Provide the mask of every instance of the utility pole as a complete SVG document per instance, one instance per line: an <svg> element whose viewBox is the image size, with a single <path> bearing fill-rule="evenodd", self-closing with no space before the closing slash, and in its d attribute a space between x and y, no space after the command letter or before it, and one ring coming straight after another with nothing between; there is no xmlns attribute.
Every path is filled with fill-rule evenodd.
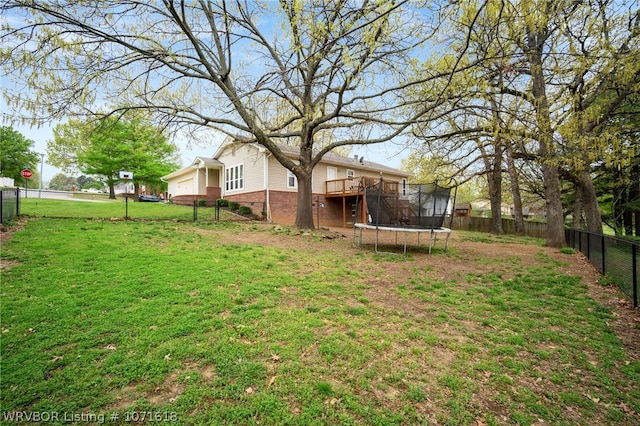
<svg viewBox="0 0 640 426"><path fill-rule="evenodd" d="M41 194L43 183L43 173L44 153L40 153L41 159L40 176L39 189L39 193L38 198L41 198Z"/></svg>

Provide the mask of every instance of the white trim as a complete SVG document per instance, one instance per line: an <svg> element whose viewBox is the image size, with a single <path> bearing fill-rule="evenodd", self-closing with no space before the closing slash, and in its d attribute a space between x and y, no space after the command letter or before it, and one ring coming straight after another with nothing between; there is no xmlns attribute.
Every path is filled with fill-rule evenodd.
<svg viewBox="0 0 640 426"><path fill-rule="evenodd" d="M225 168L224 183L225 193L244 190L245 173L244 172L244 163L241 163Z"/></svg>
<svg viewBox="0 0 640 426"><path fill-rule="evenodd" d="M287 180L286 185L288 189L297 189L298 187L298 183L297 178L293 172L290 171L292 170L287 169ZM291 180L293 177L293 185L291 185Z"/></svg>

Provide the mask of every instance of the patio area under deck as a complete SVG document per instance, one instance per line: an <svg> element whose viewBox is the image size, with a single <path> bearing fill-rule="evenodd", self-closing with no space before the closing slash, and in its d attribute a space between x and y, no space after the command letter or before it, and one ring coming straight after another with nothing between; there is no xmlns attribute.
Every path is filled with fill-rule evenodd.
<svg viewBox="0 0 640 426"><path fill-rule="evenodd" d="M362 222L366 223L366 201L364 197L364 188L375 185L380 181L380 177L362 176L325 181L325 198L342 198L342 209L343 227L348 227L349 223L348 218L355 218L355 215L359 215ZM384 187L386 192L396 193L400 192L400 181L389 181L383 180ZM355 205L355 209L347 207L349 202L351 206Z"/></svg>

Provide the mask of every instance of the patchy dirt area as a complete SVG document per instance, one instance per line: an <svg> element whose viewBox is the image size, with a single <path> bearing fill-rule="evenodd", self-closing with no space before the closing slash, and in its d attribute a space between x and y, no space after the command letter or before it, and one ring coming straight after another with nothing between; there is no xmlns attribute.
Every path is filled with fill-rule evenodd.
<svg viewBox="0 0 640 426"><path fill-rule="evenodd" d="M13 223L12 227L8 227L3 224L0 224L0 253L5 242L9 240L15 232L23 228L26 222L24 218ZM11 261L7 260L0 257L0 272L5 269L9 268L16 265L18 263Z"/></svg>
<svg viewBox="0 0 640 426"><path fill-rule="evenodd" d="M580 276L589 289L589 295L601 305L610 309L616 320L609 324L628 350L630 356L640 360L640 308L634 308L629 300L614 286L604 286L599 283L600 275L582 254L578 252L572 255L563 254L559 250L532 244L525 244L494 242L468 241L453 232L449 240L449 247L456 257L435 256L425 253L424 245L428 243L428 238L422 235L420 242L422 250L415 250L418 244L417 235L408 235L408 255L413 256L414 267L428 267L435 271L441 271L441 279L448 280L452 274L482 273L482 266L468 261L477 257L501 259L517 256L522 267L538 265L537 258L541 252L557 261L569 265L563 268L568 275ZM233 241L304 250L322 249L325 244L339 245L342 252L366 250L374 251L374 231L365 231L360 248L354 247L357 237L352 229L336 228L315 231L311 233L294 231L274 225L261 225L256 225L266 232L253 232L233 233ZM380 232L379 237L380 250L388 250L402 256L403 235L390 232ZM395 287L404 276L403 269L407 265L403 263L391 263L386 265L385 278L386 285ZM436 248L442 250L444 246L444 240L440 237L435 244ZM398 302L406 309L406 300ZM387 305L391 302L386 300Z"/></svg>

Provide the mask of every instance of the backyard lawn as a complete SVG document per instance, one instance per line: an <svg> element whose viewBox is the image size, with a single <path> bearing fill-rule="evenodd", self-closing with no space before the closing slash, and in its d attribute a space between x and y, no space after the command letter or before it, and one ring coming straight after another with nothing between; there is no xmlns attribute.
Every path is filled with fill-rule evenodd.
<svg viewBox="0 0 640 426"><path fill-rule="evenodd" d="M593 270L579 255L543 247L543 241L454 231L446 253L439 244L430 256L425 248L411 247L408 255L375 254L371 246L354 248L350 230L303 232L260 222L125 221L99 217L87 207L99 203L61 202L68 213L81 204L83 212L65 219L47 217L25 204L22 211L33 217L16 222L2 240L1 329L1 423L27 423L26 415L48 416L55 423L98 423L123 424L172 421L176 424L359 425L460 424L585 424L636 425L640 423L640 353L635 345L625 345L615 332L618 318L616 293L602 289ZM638 327L625 337L638 343ZM142 204L136 207L151 209L169 207Z"/></svg>

